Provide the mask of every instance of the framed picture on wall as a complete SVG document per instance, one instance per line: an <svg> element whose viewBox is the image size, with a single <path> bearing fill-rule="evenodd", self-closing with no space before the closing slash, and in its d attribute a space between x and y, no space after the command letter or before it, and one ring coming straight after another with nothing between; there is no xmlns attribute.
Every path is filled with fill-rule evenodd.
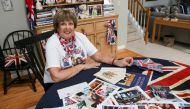
<svg viewBox="0 0 190 109"><path fill-rule="evenodd" d="M1 3L4 11L12 11L13 9L12 1L10 0L1 0Z"/></svg>

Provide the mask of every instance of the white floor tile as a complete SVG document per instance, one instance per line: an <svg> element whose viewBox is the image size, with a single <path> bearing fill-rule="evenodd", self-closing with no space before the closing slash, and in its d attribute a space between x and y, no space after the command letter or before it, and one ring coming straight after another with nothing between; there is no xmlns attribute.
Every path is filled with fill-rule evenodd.
<svg viewBox="0 0 190 109"><path fill-rule="evenodd" d="M135 40L137 41L129 42L127 43L126 46L127 49L134 51L147 57L159 58L164 59L171 60L179 62L190 65L190 54L188 54L187 52L181 51L185 48L181 46L180 50L168 47L166 47L162 45L154 43L149 43L145 45L143 41L141 40Z"/></svg>

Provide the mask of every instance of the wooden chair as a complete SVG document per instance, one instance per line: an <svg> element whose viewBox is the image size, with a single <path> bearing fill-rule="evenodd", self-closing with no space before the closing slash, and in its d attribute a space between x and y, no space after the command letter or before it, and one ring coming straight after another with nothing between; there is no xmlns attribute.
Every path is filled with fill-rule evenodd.
<svg viewBox="0 0 190 109"><path fill-rule="evenodd" d="M27 81L31 82L33 90L34 91L36 91L35 82L35 78L36 77L32 76L30 69L33 67L32 63L28 62L26 59L27 56L29 52L24 48L19 48L14 45L14 42L20 40L25 39L23 38L33 37L33 33L31 31L27 30L18 30L20 31L15 31L8 34L4 41L3 48L2 50L1 48L1 57L3 57L1 60L1 65L2 63L1 69L4 73L4 94L7 94L7 90L8 86L12 84L13 83L18 83L29 82ZM17 77L10 82L8 84L7 77L7 76L10 71L13 73L16 73ZM20 71L24 71L22 70L26 70L28 74L28 79L24 79L20 74Z"/></svg>
<svg viewBox="0 0 190 109"><path fill-rule="evenodd" d="M37 78L40 82L44 89L44 91L47 91L45 87L44 86L44 79L43 81L44 75L45 65L46 61L45 63L46 59L45 54L45 46L47 41L49 37L51 37L54 32L54 30L46 32L45 32L38 35L35 37L39 37L37 39L39 40L36 42L39 42L35 44L37 44L39 59L40 59L40 63L43 69L43 72L37 74L36 78L37 76Z"/></svg>
<svg viewBox="0 0 190 109"><path fill-rule="evenodd" d="M44 85L44 79L43 81L44 76L45 64L45 44L47 40L54 32L55 31L49 31L41 34L35 35L37 36L27 38L19 41L15 42L15 45L19 47L25 47L28 53L27 56L25 56L27 60L33 67L32 68L33 73L34 71L35 76L39 81L40 83L43 87L46 92ZM36 46L34 45L37 45L37 52L38 55L36 55L36 49L34 49ZM38 59L36 58L37 56L38 58ZM39 61L40 59L40 63ZM43 59L44 61L42 61Z"/></svg>
<svg viewBox="0 0 190 109"><path fill-rule="evenodd" d="M37 37L41 40L37 42L39 43L35 43L37 44L38 53L40 60L40 62L43 68L45 68L45 60L46 62L45 57L45 46L48 39L48 38L52 36L52 33L53 35L55 31L53 30L51 31L45 32L37 35L36 37Z"/></svg>
<svg viewBox="0 0 190 109"><path fill-rule="evenodd" d="M29 47L28 49L27 47L27 51L29 51L27 55L26 53L25 55L27 62L29 62L31 66L31 70L32 70L35 76L38 80L44 89L45 91L43 78L44 76L44 70L42 70L40 65L39 62L36 57L37 57L34 52L34 48Z"/></svg>

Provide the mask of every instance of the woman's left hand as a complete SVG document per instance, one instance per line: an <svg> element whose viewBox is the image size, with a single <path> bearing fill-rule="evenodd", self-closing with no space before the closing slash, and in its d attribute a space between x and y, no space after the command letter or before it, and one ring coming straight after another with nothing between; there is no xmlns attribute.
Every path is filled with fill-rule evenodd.
<svg viewBox="0 0 190 109"><path fill-rule="evenodd" d="M121 67L131 66L133 63L133 58L131 57L126 57L120 60L116 60L114 61L114 65Z"/></svg>
<svg viewBox="0 0 190 109"><path fill-rule="evenodd" d="M94 63L90 63L80 64L83 66L83 70L85 70L93 68L98 68L100 65L100 63L92 62Z"/></svg>

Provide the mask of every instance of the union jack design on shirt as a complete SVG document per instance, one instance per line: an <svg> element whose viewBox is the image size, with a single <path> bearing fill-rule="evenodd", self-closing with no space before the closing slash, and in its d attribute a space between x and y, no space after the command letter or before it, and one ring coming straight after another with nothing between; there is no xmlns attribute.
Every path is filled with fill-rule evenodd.
<svg viewBox="0 0 190 109"><path fill-rule="evenodd" d="M5 65L3 66L8 67L10 66L14 63L15 66L20 65L21 65L22 62L27 63L27 61L24 56L23 54L15 53L16 54L6 56L5 61Z"/></svg>

